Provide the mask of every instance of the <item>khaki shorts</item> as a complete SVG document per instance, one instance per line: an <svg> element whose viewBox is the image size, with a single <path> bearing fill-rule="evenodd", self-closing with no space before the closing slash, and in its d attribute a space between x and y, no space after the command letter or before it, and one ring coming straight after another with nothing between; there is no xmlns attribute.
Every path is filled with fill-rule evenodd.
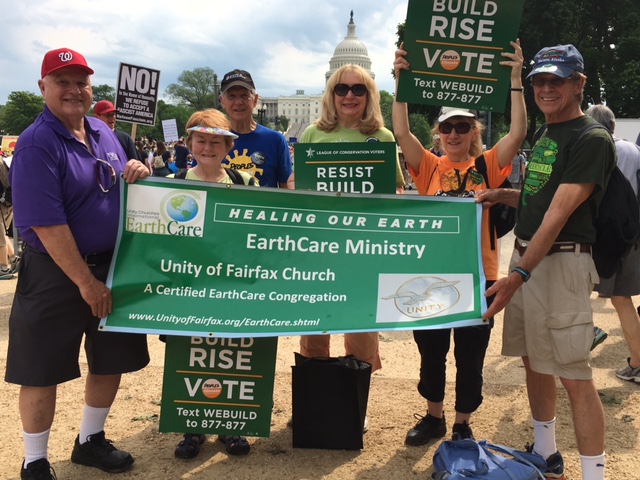
<svg viewBox="0 0 640 480"><path fill-rule="evenodd" d="M1 215L0 219L2 222L2 232L6 232L6 230L11 226L13 219L13 207L0 206L0 215ZM0 235L0 247L5 247L7 244L7 239L6 235Z"/></svg>
<svg viewBox="0 0 640 480"><path fill-rule="evenodd" d="M589 253L571 252L562 252L546 256L534 270L530 279L515 294L505 309L504 321L502 355L528 357L532 371L568 379L588 380L592 378L590 349L593 338L593 321L590 296L594 284L598 279L595 265ZM510 269L517 265L521 257L515 249L511 258Z"/></svg>

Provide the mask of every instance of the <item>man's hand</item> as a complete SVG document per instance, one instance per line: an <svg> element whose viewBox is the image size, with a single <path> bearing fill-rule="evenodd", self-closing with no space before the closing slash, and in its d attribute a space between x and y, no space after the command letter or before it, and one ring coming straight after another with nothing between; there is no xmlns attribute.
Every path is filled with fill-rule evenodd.
<svg viewBox="0 0 640 480"><path fill-rule="evenodd" d="M510 301L515 292L520 288L523 283L522 276L516 273L514 273L502 278L498 280L485 292L485 296L488 297L494 294L496 295L492 303L483 316L483 320L486 320L503 310Z"/></svg>
<svg viewBox="0 0 640 480"><path fill-rule="evenodd" d="M520 193L518 190L514 189L501 188L482 190L476 192L475 202L482 204L483 209L487 209L496 204L502 203L512 207L517 208L517 204L519 199Z"/></svg>
<svg viewBox="0 0 640 480"><path fill-rule="evenodd" d="M90 307L93 315L99 318L103 318L112 312L112 297L110 289L103 283L98 280L93 276L91 281L85 285L79 286L80 293L83 298Z"/></svg>
<svg viewBox="0 0 640 480"><path fill-rule="evenodd" d="M123 175L124 180L128 183L133 183L139 179L149 176L149 170L143 163L136 160L129 160L126 165L124 170Z"/></svg>

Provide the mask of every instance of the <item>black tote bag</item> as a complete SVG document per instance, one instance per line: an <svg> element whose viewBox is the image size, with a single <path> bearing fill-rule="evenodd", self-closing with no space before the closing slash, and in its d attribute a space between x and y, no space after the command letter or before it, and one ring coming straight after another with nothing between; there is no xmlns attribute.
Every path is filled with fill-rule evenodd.
<svg viewBox="0 0 640 480"><path fill-rule="evenodd" d="M357 360L354 356L331 358L307 358L295 352L295 364L292 368L293 448L304 448L358 450L363 448L363 426L366 413L371 374L371 367L369 363Z"/></svg>

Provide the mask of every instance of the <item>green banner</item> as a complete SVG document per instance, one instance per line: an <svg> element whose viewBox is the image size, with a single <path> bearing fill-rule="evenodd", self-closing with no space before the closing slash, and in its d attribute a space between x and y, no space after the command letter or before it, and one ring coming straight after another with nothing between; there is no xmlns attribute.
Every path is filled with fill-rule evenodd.
<svg viewBox="0 0 640 480"><path fill-rule="evenodd" d="M390 195L358 195L272 189L148 178L131 185L122 184L121 222L118 242L107 283L113 292L113 313L101 321L102 330L198 336L247 337L432 328L478 324L485 306L484 279L479 243L481 208L473 199Z"/></svg>
<svg viewBox="0 0 640 480"><path fill-rule="evenodd" d="M257 338L211 338L168 336L166 345L161 412L159 428L161 432L215 433L219 434L269 437L273 399L273 391L277 345L277 337Z"/></svg>
<svg viewBox="0 0 640 480"><path fill-rule="evenodd" d="M362 193L368 194L375 193L395 194L396 186L397 147L394 142L344 143L328 143L296 144L294 148L296 189L311 190L323 192Z"/></svg>
<svg viewBox="0 0 640 480"><path fill-rule="evenodd" d="M511 68L498 65L502 59L501 53L514 51L509 42L517 38L524 0L409 0L404 39L404 46L411 69L400 73L397 97L400 102L469 108L482 111L504 112L510 83Z"/></svg>

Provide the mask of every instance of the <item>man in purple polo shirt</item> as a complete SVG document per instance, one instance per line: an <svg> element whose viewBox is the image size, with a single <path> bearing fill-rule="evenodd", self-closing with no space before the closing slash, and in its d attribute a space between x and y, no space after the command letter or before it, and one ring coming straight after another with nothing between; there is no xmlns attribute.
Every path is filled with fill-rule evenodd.
<svg viewBox="0 0 640 480"><path fill-rule="evenodd" d="M129 453L117 449L105 438L104 424L118 389L121 374L142 369L149 361L145 335L98 332L99 319L111 313L112 299L105 282L117 236L119 207L119 175L130 184L149 174L143 163L128 159L117 139L102 121L86 116L92 104L91 70L82 55L67 48L50 51L45 55L38 84L45 101L44 111L23 133L14 154L10 176L13 190L14 221L26 245L9 322L9 342L5 381L21 385L19 404L25 449L21 479L47 479L56 477L47 459L49 433L54 418L57 385L80 376L78 353L84 337L89 372L86 379L84 412L71 457L74 463L96 467L108 472L120 472L129 468L134 460Z"/></svg>

